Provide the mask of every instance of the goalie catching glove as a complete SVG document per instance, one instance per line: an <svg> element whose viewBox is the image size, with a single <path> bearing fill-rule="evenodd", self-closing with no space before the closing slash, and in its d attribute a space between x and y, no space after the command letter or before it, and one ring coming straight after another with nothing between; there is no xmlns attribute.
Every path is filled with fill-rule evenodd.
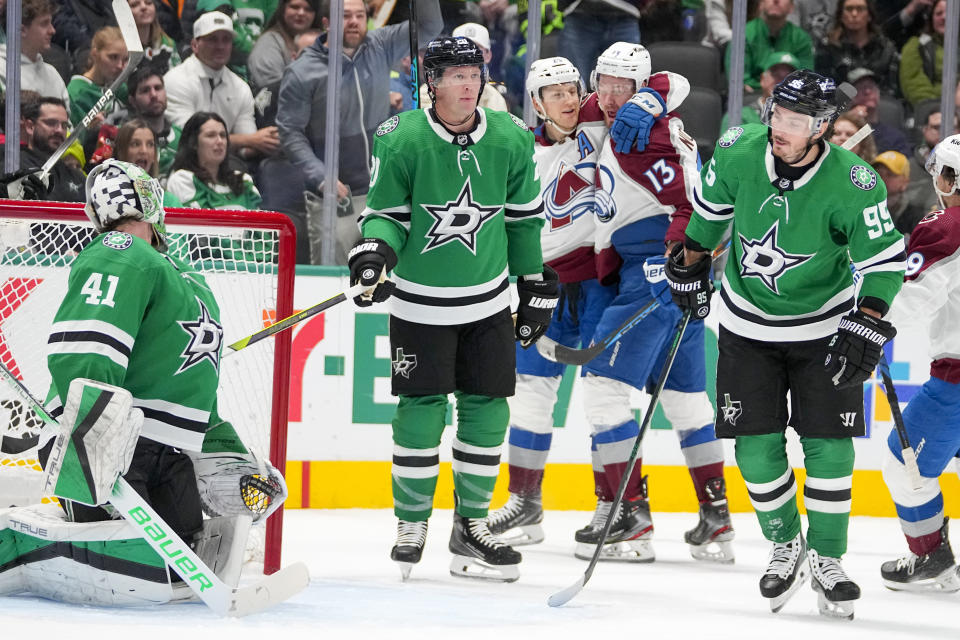
<svg viewBox="0 0 960 640"><path fill-rule="evenodd" d="M517 282L517 288L519 299L515 328L516 338L524 349L528 348L541 337L548 328L559 299L559 281L557 273L550 267L545 265L542 275L537 279L530 279L532 276L521 276Z"/></svg>
<svg viewBox="0 0 960 640"><path fill-rule="evenodd" d="M386 300L391 296L397 284L386 279L386 273L392 270L397 264L397 255L388 243L378 238L361 238L351 249L348 256L348 264L350 272L350 285L362 284L370 287L353 299L359 307L367 307Z"/></svg>
<svg viewBox="0 0 960 640"><path fill-rule="evenodd" d="M702 320L710 313L710 300L713 290L711 271L712 258L709 253L704 254L702 258L692 265L684 265L684 246L678 242L673 248L665 266L666 275L670 288L673 301L683 310L690 309L692 313L691 320Z"/></svg>
<svg viewBox="0 0 960 640"><path fill-rule="evenodd" d="M193 462L199 492L204 512L210 517L244 515L251 516L256 523L268 517L281 506L287 496L287 486L281 473L268 462L264 462L262 470L256 458L251 454L227 453L200 453L188 452Z"/></svg>
<svg viewBox="0 0 960 640"><path fill-rule="evenodd" d="M894 338L897 332L891 323L865 313L859 309L842 317L836 334L830 340L824 365L827 369L835 386L840 388L862 385L871 375L883 354L883 347L885 343Z"/></svg>

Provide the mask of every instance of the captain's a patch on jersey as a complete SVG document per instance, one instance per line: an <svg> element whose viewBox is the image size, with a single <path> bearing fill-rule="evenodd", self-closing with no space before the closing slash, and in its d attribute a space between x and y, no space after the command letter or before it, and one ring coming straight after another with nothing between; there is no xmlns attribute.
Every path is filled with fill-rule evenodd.
<svg viewBox="0 0 960 640"><path fill-rule="evenodd" d="M529 129L527 125L520 119L513 114L509 114L514 123L524 131L528 131Z"/></svg>
<svg viewBox="0 0 960 640"><path fill-rule="evenodd" d="M718 142L719 146L723 148L728 148L734 144L744 132L743 127L731 127L726 130L720 138Z"/></svg>
<svg viewBox="0 0 960 640"><path fill-rule="evenodd" d="M399 119L398 115L394 115L380 124L376 131L376 136L380 137L393 131L399 125Z"/></svg>
<svg viewBox="0 0 960 640"><path fill-rule="evenodd" d="M875 173L863 165L856 165L850 169L850 178L853 184L862 190L868 191L874 188L877 183L877 177Z"/></svg>
<svg viewBox="0 0 960 640"><path fill-rule="evenodd" d="M102 241L105 246L113 249L122 251L130 247L133 243L133 237L127 233L119 231L112 231L105 235Z"/></svg>

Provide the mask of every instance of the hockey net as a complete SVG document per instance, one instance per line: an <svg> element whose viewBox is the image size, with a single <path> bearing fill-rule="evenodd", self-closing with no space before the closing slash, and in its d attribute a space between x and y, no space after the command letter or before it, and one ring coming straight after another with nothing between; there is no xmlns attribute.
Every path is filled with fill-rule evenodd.
<svg viewBox="0 0 960 640"><path fill-rule="evenodd" d="M47 365L47 341L54 316L64 296L71 262L95 232L79 205L57 203L16 203L3 201L0 207L0 360L38 400L45 401L51 380ZM291 221L281 214L244 211L172 210L166 216L170 254L202 271L220 306L225 345L252 334L272 322L292 314L295 239ZM268 459L283 473L285 464L290 338L289 330L221 359L218 412L233 424L249 448L262 460ZM0 507L53 500L40 494L41 469L37 457L36 438L44 424L4 381L0 386ZM283 510L279 510L262 527L254 527L254 559L263 561L266 574L279 569Z"/></svg>

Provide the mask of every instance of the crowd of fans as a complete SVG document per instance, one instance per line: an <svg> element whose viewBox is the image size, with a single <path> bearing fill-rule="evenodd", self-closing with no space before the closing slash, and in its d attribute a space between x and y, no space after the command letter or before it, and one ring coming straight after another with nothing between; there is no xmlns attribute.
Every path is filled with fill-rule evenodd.
<svg viewBox="0 0 960 640"><path fill-rule="evenodd" d="M135 162L165 183L168 206L280 210L294 219L299 235L298 262L317 261L315 213L320 207L327 169L324 164L328 50L325 43L330 0L129 0L145 58L56 167L48 199L81 201L84 173L110 156ZM742 122L756 122L771 88L793 69L812 68L858 90L852 108L835 124L831 140L841 143L867 123L875 132L853 150L880 171L890 194L890 208L899 228L906 233L937 201L924 169L926 157L938 139L946 0L750 0L746 36ZM41 165L104 94L125 67L129 54L108 2L100 0L22 0L21 63L21 168ZM344 0L338 199L338 256L341 261L356 235L355 214L363 208L369 181L370 149L377 126L392 114L411 108L408 3L389 0ZM685 40L716 48L729 65L731 0L542 0L542 56L568 56L587 83L597 54L614 41L653 42ZM483 93L483 106L522 114L527 6L525 0L418 0L420 46L443 32L470 37L483 49L491 83ZM6 35L0 30L0 75L5 75ZM946 89L960 100L960 86Z"/></svg>

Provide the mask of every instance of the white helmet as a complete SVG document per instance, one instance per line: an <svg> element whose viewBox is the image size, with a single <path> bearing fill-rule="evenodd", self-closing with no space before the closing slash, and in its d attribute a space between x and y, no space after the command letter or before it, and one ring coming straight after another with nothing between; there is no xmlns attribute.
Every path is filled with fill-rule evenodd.
<svg viewBox="0 0 960 640"><path fill-rule="evenodd" d="M84 211L93 224L96 231L101 232L107 225L121 218L129 218L150 223L156 231L160 245L165 244L165 234L163 200L163 190L158 181L137 165L112 159L108 159L93 169L87 177L85 186L86 200Z"/></svg>
<svg viewBox="0 0 960 640"><path fill-rule="evenodd" d="M642 45L623 42L616 42L605 50L598 58L596 65L591 74L591 90L596 91L597 79L600 74L623 78L628 78L635 81L636 89L641 88L649 79L651 72L651 59L649 53Z"/></svg>
<svg viewBox="0 0 960 640"><path fill-rule="evenodd" d="M941 206L943 206L942 197L952 195L960 190L960 133L946 138L936 145L930 154L925 166L927 171L933 177L934 188L941 199ZM952 178L951 189L946 192L940 191L937 182L937 177L941 175L946 167L952 169ZM950 176L944 176L949 180Z"/></svg>
<svg viewBox="0 0 960 640"><path fill-rule="evenodd" d="M563 57L553 57L534 61L531 65L526 81L526 90L535 103L541 101L540 90L545 87L557 84L577 83L580 93L584 91L583 83L578 69L567 59Z"/></svg>

